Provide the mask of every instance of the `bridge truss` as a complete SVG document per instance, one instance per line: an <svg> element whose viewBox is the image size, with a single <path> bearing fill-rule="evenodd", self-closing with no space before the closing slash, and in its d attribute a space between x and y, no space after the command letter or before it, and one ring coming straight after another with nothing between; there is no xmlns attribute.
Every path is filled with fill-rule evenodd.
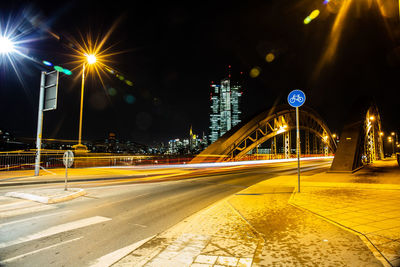
<svg viewBox="0 0 400 267"><path fill-rule="evenodd" d="M287 105L282 105L260 113L248 122L238 125L215 142L194 159L194 162L208 161L212 157L218 161L228 161L239 160L252 152L257 151L258 147L268 141L270 145L270 155L284 154L284 158L289 158L294 154L292 148L296 148L292 141L295 141L296 119L295 109ZM317 113L309 107L302 107L299 111L299 126L302 133L302 154L322 154L327 155L336 151L336 143L328 127Z"/></svg>

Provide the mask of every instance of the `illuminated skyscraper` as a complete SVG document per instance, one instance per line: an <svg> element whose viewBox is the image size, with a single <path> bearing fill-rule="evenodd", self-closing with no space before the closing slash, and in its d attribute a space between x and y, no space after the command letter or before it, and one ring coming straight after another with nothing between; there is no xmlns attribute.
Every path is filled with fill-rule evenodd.
<svg viewBox="0 0 400 267"><path fill-rule="evenodd" d="M241 89L241 85L237 83L232 82L229 73L228 77L222 80L220 85L215 84L211 84L212 91L210 97L211 102L210 125L210 133L209 138L211 143L215 142L218 138L224 134L241 121L240 116L241 112L239 108L240 102L240 98L242 94Z"/></svg>

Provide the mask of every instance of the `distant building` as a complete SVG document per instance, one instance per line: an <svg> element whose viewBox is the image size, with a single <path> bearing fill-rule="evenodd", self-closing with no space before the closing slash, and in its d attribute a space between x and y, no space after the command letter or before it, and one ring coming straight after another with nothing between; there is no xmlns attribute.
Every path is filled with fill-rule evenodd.
<svg viewBox="0 0 400 267"><path fill-rule="evenodd" d="M192 128L191 126L190 129L188 138L182 138L184 139L177 138L169 141L168 143L167 154L175 155L180 154L180 155L189 154L196 154L202 151L207 145L207 137L206 137L203 132L203 137L201 138L197 135L193 133Z"/></svg>
<svg viewBox="0 0 400 267"><path fill-rule="evenodd" d="M96 141L85 143L91 152L104 153L109 153L142 154L148 154L150 149L146 146L129 140L123 140L117 139L115 133L110 133L107 139L96 140Z"/></svg>
<svg viewBox="0 0 400 267"><path fill-rule="evenodd" d="M239 83L231 81L231 75L229 74L227 78L223 79L220 84L214 84L213 81L211 85L212 91L210 97L211 102L210 123L210 131L209 138L211 143L215 142L218 138L224 134L236 125L241 122L240 115L241 114L240 107L240 98L242 95L241 91L242 87Z"/></svg>

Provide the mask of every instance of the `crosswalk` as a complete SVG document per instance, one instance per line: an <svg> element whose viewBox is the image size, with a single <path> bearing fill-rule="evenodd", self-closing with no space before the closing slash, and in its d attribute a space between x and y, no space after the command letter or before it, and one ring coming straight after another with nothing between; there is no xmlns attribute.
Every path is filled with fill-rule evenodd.
<svg viewBox="0 0 400 267"><path fill-rule="evenodd" d="M30 202L22 200L19 200L14 202L6 204L0 205L0 219L11 217L42 211L48 210L55 209L55 206L48 205L44 205L39 203L34 202Z"/></svg>
<svg viewBox="0 0 400 267"><path fill-rule="evenodd" d="M99 216L95 216L63 224L51 227L47 229L40 231L36 233L25 236L19 238L4 242L0 243L0 249L6 247L26 242L36 240L42 238L69 231L99 223L111 220L110 218L103 217Z"/></svg>
<svg viewBox="0 0 400 267"><path fill-rule="evenodd" d="M75 219L69 220L69 215L73 213L71 210L61 209L60 206L44 204L25 200L11 199L0 196L0 266L26 266L25 261L29 261L29 257L46 251L52 249L76 242L84 238L85 231L78 232L73 235L72 232L81 228L107 223L113 219L102 216L91 216ZM51 237L51 240L41 241ZM31 241L36 243L27 245ZM24 248L19 251L20 247ZM26 248L30 249L28 252Z"/></svg>

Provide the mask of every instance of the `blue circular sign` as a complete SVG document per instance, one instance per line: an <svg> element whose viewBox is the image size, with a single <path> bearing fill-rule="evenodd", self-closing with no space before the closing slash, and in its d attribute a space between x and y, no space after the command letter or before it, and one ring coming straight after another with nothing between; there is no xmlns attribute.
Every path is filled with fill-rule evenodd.
<svg viewBox="0 0 400 267"><path fill-rule="evenodd" d="M300 90L294 90L290 92L288 96L288 103L293 107L299 107L303 105L305 103L306 97L304 92Z"/></svg>

